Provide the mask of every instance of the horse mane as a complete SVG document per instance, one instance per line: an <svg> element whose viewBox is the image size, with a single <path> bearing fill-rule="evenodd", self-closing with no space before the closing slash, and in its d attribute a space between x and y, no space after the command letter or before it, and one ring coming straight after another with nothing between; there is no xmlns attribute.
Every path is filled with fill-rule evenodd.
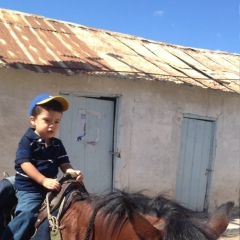
<svg viewBox="0 0 240 240"><path fill-rule="evenodd" d="M101 211L101 217L103 218L108 217L109 224L111 222L116 222L116 225L123 220L123 219L126 215L126 209L124 204L124 200L127 199L128 201L134 209L143 214L147 213L148 211L148 203L150 200L150 198L142 194L138 193L130 193L118 190L114 190L114 191L103 195L95 196L90 196L91 200L90 198L91 203L94 208L95 212Z"/></svg>
<svg viewBox="0 0 240 240"><path fill-rule="evenodd" d="M208 228L206 224L208 216L206 213L197 213L182 206L176 202L162 195L158 195L152 198L140 193L131 193L118 190L114 190L114 191L106 194L97 196L89 195L87 201L94 207L94 211L89 228L92 228L95 216L98 212L102 218L108 218L108 224L113 224L115 230L119 224L126 219L126 202L131 205L131 207L143 215L149 215L158 218L163 218L165 222L165 239L171 240L175 239L188 240L207 240L216 239L215 234Z"/></svg>

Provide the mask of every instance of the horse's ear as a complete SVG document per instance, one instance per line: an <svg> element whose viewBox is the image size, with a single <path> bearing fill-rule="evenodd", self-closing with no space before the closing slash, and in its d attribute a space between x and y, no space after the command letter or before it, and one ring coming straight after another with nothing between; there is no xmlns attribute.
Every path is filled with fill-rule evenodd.
<svg viewBox="0 0 240 240"><path fill-rule="evenodd" d="M138 236L140 239L157 240L163 240L163 229L158 229L156 228L148 221L141 215L135 210L132 207L129 203L128 201L124 201L126 210L127 210L127 215L130 222L135 232Z"/></svg>
<svg viewBox="0 0 240 240"><path fill-rule="evenodd" d="M234 202L229 202L219 207L215 212L209 219L207 222L208 227L218 236L219 238L226 229L230 221L230 219L231 211L234 205Z"/></svg>

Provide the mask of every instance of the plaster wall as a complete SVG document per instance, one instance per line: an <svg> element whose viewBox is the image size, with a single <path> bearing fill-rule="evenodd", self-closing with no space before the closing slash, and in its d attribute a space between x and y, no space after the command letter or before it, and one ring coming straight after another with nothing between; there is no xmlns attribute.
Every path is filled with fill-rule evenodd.
<svg viewBox="0 0 240 240"><path fill-rule="evenodd" d="M115 158L115 165L114 186L121 189L125 188L136 191L143 190L148 194L153 195L161 192L169 196L174 197L179 154L181 127L184 112L214 118L217 122L214 163L214 170L212 179L210 201L210 210L229 200L233 200L239 207L239 187L240 153L239 149L240 137L240 95L181 85L173 83L167 83L139 80L121 79L106 77L95 77L86 75L76 76L67 76L60 74L42 74L29 71L0 68L0 126L1 134L0 149L1 153L0 172L6 171L12 175L14 171L14 160L18 142L29 126L28 113L29 104L36 95L43 92L48 92L55 95L62 91L67 92L72 92L110 94L117 94L122 95L118 111L118 125L117 146L121 151L121 158Z"/></svg>

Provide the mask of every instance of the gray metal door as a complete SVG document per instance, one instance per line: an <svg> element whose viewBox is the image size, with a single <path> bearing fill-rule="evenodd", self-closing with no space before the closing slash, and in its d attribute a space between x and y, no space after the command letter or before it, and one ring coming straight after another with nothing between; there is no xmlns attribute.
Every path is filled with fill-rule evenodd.
<svg viewBox="0 0 240 240"><path fill-rule="evenodd" d="M100 193L106 190L112 190L112 180L113 168L112 164L113 158L111 153L113 148L114 108L114 101L90 98L69 95L65 96L69 101L70 105L70 109L65 113L63 115L60 128L60 138L61 138L69 156L71 163L75 169L80 169L84 175L84 182L87 189L90 193Z"/></svg>
<svg viewBox="0 0 240 240"><path fill-rule="evenodd" d="M175 199L179 202L184 206L196 211L200 212L208 208L208 199L210 182L212 171L213 151L215 127L215 121L210 119L206 119L190 115L185 115L183 119L181 134L181 143L179 160L177 178Z"/></svg>

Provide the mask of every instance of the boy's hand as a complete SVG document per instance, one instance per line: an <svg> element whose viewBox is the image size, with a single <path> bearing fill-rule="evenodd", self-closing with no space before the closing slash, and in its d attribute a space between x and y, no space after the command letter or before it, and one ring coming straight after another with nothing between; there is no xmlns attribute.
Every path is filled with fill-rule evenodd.
<svg viewBox="0 0 240 240"><path fill-rule="evenodd" d="M41 185L50 190L55 190L60 191L61 187L60 183L56 180L58 179L47 178L38 171L34 165L31 165L33 164L29 162L25 162L21 164L21 166L22 170L32 179Z"/></svg>
<svg viewBox="0 0 240 240"><path fill-rule="evenodd" d="M43 181L42 185L46 188L50 190L54 190L59 191L61 190L61 186L59 182L58 183L57 179L45 178Z"/></svg>
<svg viewBox="0 0 240 240"><path fill-rule="evenodd" d="M82 182L84 177L83 176L81 172L82 171L76 170L74 171L77 177L76 176L76 180Z"/></svg>
<svg viewBox="0 0 240 240"><path fill-rule="evenodd" d="M70 174L73 176L71 177L76 177L76 180L81 182L82 180L83 182L83 176L80 170L77 170L69 169L65 172Z"/></svg>

